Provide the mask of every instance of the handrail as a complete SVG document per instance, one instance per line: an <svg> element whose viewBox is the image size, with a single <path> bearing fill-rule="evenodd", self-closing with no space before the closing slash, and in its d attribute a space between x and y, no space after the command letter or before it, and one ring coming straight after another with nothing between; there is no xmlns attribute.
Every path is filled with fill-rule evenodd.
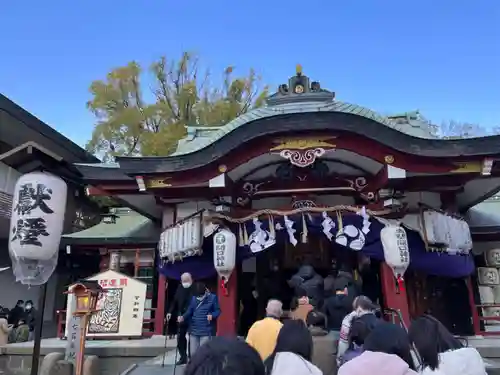
<svg viewBox="0 0 500 375"><path fill-rule="evenodd" d="M384 310L384 314L390 313L393 318L393 324L395 324L394 319L394 315L396 315L399 319L399 324L408 334L408 328L404 320L400 309L386 308ZM418 363L417 363L419 370L422 366L422 360L414 344L412 343L411 342L412 354Z"/></svg>

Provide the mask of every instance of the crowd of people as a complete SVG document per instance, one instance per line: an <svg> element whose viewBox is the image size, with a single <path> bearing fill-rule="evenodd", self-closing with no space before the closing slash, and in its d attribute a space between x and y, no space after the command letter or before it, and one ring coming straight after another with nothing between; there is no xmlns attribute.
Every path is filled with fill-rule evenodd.
<svg viewBox="0 0 500 375"><path fill-rule="evenodd" d="M252 325L245 339L215 337L215 322L220 313L217 296L213 294L201 283L193 284L191 275L185 273L182 277L182 288L178 291L174 304L169 311L168 318L175 312L183 332L189 332L190 348L190 360L188 361L187 345L182 341L184 337L179 336L180 363L187 363L185 375L320 375L324 372L313 363L314 343L311 328L320 321L327 329L333 341L332 355L336 356L338 375L410 375L414 374L431 375L486 375L485 363L477 350L467 346L454 336L436 319L429 315L424 315L413 321L408 331L400 325L385 321L378 314L379 309L367 296L353 295L355 291L348 285L337 284L319 309L312 302L304 289L298 289L296 308L285 317L281 301L273 298L267 302L266 316Z"/></svg>
<svg viewBox="0 0 500 375"><path fill-rule="evenodd" d="M11 309L0 307L0 347L9 343L14 343L25 342L33 340L35 327L36 315L36 311L31 300L26 301L18 300L15 306Z"/></svg>

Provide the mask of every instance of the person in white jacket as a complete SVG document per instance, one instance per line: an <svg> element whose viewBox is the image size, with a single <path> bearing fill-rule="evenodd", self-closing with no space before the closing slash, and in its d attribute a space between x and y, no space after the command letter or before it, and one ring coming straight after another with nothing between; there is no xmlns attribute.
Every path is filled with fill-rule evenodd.
<svg viewBox="0 0 500 375"><path fill-rule="evenodd" d="M286 320L283 325L278 336L274 352L264 361L267 375L324 375L318 367L311 363L313 352L313 340L310 332L303 320Z"/></svg>
<svg viewBox="0 0 500 375"><path fill-rule="evenodd" d="M415 320L410 327L409 332L409 337L420 357L421 361L420 374L425 375L487 375L484 362L476 348L466 347L447 330L441 322L429 315L425 315Z"/></svg>

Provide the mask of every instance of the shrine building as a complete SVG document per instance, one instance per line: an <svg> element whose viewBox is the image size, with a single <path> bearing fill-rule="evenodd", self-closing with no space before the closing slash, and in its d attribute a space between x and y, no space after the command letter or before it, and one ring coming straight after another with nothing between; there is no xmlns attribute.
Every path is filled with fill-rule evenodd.
<svg viewBox="0 0 500 375"><path fill-rule="evenodd" d="M10 225L12 203L20 193L15 190L16 181L24 174L42 169L65 179L68 187L67 209L64 224L64 233L82 230L82 218L94 215L97 219L89 224L100 221L99 209L85 196L83 183L80 179L81 175L72 163L99 163L98 159L6 97L0 94L0 249L0 282L2 289L0 296L0 306L11 309L19 299L32 300L38 310L39 288L30 287L17 282L12 271L8 240L9 232L13 229ZM55 335L56 329L57 310L65 308L64 288L69 283L70 265L84 264L77 260L78 254L69 255L62 249L59 259L59 265L48 282L48 297L45 305L44 332L49 335Z"/></svg>
<svg viewBox="0 0 500 375"><path fill-rule="evenodd" d="M258 292L258 315L269 298L279 297L287 310L294 295L287 283L303 264L311 265L322 279L336 270L349 270L361 284L362 292L378 302L391 317L405 322L425 312L431 313L457 334L494 334L492 328L500 319L500 291L495 293L499 283L500 251L495 252L500 232L500 219L485 212L478 204L492 201L500 188L500 136L449 140L437 139L428 121L417 111L386 117L362 106L337 100L336 95L298 70L274 95L268 96L266 106L252 110L219 127L189 126L175 153L165 157L117 157L115 164L75 163L90 196L113 196L135 211L117 211L96 227L64 237L63 242L74 251L81 249L99 254L102 269L108 267L115 253L119 253L123 264L130 264L138 277L143 268L148 270L151 314L147 323L153 325L152 332L162 333L165 310L183 272L190 272L196 280L203 280L218 294L222 311L218 324L219 334L237 334L240 309L254 289ZM223 230L230 231L235 239L235 255L223 249L214 256L214 235ZM223 276L220 267L230 267Z"/></svg>

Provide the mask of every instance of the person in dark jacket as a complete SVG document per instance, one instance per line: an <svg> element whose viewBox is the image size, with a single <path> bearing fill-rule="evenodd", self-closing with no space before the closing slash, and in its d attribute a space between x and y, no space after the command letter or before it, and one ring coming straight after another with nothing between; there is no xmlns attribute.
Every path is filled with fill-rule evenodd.
<svg viewBox="0 0 500 375"><path fill-rule="evenodd" d="M323 295L324 287L324 283L323 279L314 269L311 265L304 265L299 268L297 273L288 281L289 286L294 289L295 295L296 297L300 290L305 290L310 302L314 307L319 308L322 306L324 294Z"/></svg>
<svg viewBox="0 0 500 375"><path fill-rule="evenodd" d="M347 315L352 311L352 299L348 293L348 287L343 287L345 288L335 290L335 293L326 299L323 308L324 313L327 319L327 327L329 334L332 338L334 343L333 354L336 354L338 342L340 335L340 331L343 319Z"/></svg>
<svg viewBox="0 0 500 375"><path fill-rule="evenodd" d="M343 361L343 356L350 347L352 348L352 342L350 333L352 324L354 320L360 320L370 331L380 321L376 314L379 309L380 308L376 305L366 296L361 295L355 298L353 304L353 311L344 318L342 324L340 331L340 336L337 351L337 362L339 366Z"/></svg>
<svg viewBox="0 0 500 375"><path fill-rule="evenodd" d="M181 284L177 289L172 303L167 313L166 320L169 321L174 312L177 316L181 316L186 313L193 295L192 276L188 273L181 274ZM186 336L187 332L187 327L186 323L182 322L178 326L177 347L180 358L176 365L182 365L187 363L188 356L187 355L187 340Z"/></svg>
<svg viewBox="0 0 500 375"><path fill-rule="evenodd" d="M25 311L24 310L24 301L22 300L18 300L15 307L11 309L9 315L8 320L8 324L12 324L12 325L16 326L20 323L19 322L24 316Z"/></svg>
<svg viewBox="0 0 500 375"><path fill-rule="evenodd" d="M37 313L36 310L33 305L33 301L31 300L27 300L25 306L25 311L24 315L26 323L27 325L28 323L29 331L29 341L35 340L34 339L34 337L35 325L37 317L36 318Z"/></svg>
<svg viewBox="0 0 500 375"><path fill-rule="evenodd" d="M339 365L341 365L358 356L363 352L364 341L380 321L378 319L374 314L367 313L359 317L354 318L351 324L348 340L348 348L338 361ZM337 357L340 355L337 353Z"/></svg>
<svg viewBox="0 0 500 375"><path fill-rule="evenodd" d="M217 296L209 291L203 283L195 283L193 291L193 296L186 312L178 318L179 323L186 322L188 327L190 346L190 355L193 356L200 346L207 342L215 335L216 325L216 321L220 314L220 308Z"/></svg>
<svg viewBox="0 0 500 375"><path fill-rule="evenodd" d="M348 288L348 293L351 298L352 302L356 296L360 295L362 286L360 282L354 279L353 273L351 269L346 266L342 266L339 271L333 283L333 290L341 290L345 288Z"/></svg>

